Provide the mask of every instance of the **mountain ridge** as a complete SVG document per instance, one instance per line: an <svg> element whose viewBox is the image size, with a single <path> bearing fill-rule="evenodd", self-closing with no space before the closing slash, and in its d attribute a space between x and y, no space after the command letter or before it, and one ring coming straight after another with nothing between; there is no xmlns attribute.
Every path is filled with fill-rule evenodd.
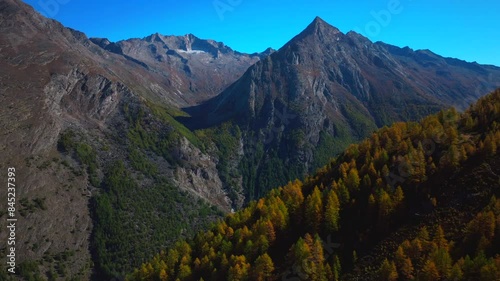
<svg viewBox="0 0 500 281"><path fill-rule="evenodd" d="M183 109L191 115L177 119L190 128L195 130L219 126L230 122L242 129L245 154L252 155L258 147L270 155L278 154L271 158L253 159L241 160L259 164L255 168L264 183L274 179L270 172L277 167L269 163L275 161L282 167L294 167L278 169L281 180L275 181L273 185L281 185L291 178L298 178L307 171L311 172L328 160L324 155L333 155L339 152L338 148L362 139L377 128L398 121L417 120L449 106L454 106L462 110L479 97L484 89L491 90L496 86L495 81L500 80L500 68L467 63L442 57L425 51L418 51L370 41L357 33L344 34L318 17L310 25L276 52L254 64L235 82L218 95L197 106ZM256 185L249 188L258 190L259 180L247 179ZM285 120L281 117L286 114L295 117ZM250 193L248 197L257 199Z"/></svg>
<svg viewBox="0 0 500 281"><path fill-rule="evenodd" d="M235 51L223 43L212 40L201 39L191 34L180 36L166 36L156 33L140 39L136 38L112 42L106 39L93 38L89 39L109 52L115 53L140 64L145 67L151 72L156 73L161 77L162 83L170 85L176 89L174 95L181 95L188 105L197 104L217 94L234 81L251 65L272 52L269 48L262 53L246 54Z"/></svg>

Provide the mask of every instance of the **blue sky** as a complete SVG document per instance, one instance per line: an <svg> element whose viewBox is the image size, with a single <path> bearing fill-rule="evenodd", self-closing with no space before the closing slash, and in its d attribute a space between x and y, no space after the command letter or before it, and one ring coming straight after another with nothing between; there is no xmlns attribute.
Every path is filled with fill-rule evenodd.
<svg viewBox="0 0 500 281"><path fill-rule="evenodd" d="M305 28L318 15L344 32L356 30L374 41L381 41L402 47L408 46L414 49L429 49L443 56L460 58L469 61L500 66L500 23L497 18L500 13L500 0L359 0L312 0L308 1L280 0L175 0L24 0L42 13L61 22L66 26L82 31L90 37L106 37L113 41L137 37L141 38L157 32L166 35L183 35L191 33L201 38L221 41L235 50L251 53L265 50L268 47L279 48Z"/></svg>

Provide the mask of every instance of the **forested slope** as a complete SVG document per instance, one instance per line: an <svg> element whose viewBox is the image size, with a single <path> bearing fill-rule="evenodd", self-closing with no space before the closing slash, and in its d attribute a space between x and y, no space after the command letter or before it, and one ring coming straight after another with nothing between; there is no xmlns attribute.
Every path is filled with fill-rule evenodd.
<svg viewBox="0 0 500 281"><path fill-rule="evenodd" d="M129 276L130 280L357 280L408 280L495 280L500 278L500 261L496 256L499 251L500 209L496 198L500 184L500 163L496 155L500 140L500 89L478 101L463 114L451 109L425 118L419 122L399 123L381 129L359 144L351 145L345 152L302 182L298 180L273 190L265 197L216 224L208 231L199 233L193 240L178 242L174 248L163 251Z"/></svg>

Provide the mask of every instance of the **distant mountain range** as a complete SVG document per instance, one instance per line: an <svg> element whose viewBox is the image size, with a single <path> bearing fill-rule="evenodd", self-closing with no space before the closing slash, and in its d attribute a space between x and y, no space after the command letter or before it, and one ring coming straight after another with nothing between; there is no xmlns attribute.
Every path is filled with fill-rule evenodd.
<svg viewBox="0 0 500 281"><path fill-rule="evenodd" d="M110 52L120 55L161 76L164 84L172 87L176 90L172 94L179 96L187 104L192 104L205 100L218 94L230 84L240 77L249 66L273 52L271 48L259 54L245 54L234 51L222 43L211 40L202 40L191 34L184 36L164 36L160 34L154 34L142 39L131 39L114 43L106 39L90 38L92 42Z"/></svg>
<svg viewBox="0 0 500 281"><path fill-rule="evenodd" d="M145 38L113 42L103 38L92 38L44 17L20 0L0 1L0 99L4 105L0 112L0 127L4 135L0 140L0 166L5 167L15 166L18 171L18 214L24 222L19 225L17 252L25 280L54 271L60 278L93 279L97 280L125 273L181 237L187 237L225 214L243 207L251 200L261 198L269 190L321 167L350 144L366 137L378 128L399 121L416 120L451 105L461 110L499 85L500 68L441 57L429 51L415 51L378 42L374 43L354 32L344 34L317 17L306 29L277 51L270 49L254 54L239 53L219 42L199 39L193 35L177 36L152 35ZM1 189L0 194L3 199L7 190ZM6 253L5 244L0 249Z"/></svg>

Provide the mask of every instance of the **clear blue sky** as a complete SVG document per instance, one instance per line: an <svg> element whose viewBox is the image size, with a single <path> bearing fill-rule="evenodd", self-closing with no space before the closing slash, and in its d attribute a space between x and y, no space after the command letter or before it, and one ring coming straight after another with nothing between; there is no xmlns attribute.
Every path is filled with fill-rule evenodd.
<svg viewBox="0 0 500 281"><path fill-rule="evenodd" d="M500 66L500 1L494 0L326 0L295 1L271 0L124 0L24 0L42 13L61 22L66 26L82 31L90 37L106 37L113 41L135 37L141 38L157 32L166 35L182 35L191 33L201 38L221 41L235 50L251 53L264 50L268 47L279 48L301 31L318 15L344 32L356 30L374 41L381 41L402 47L408 46L414 49L429 49L444 56Z"/></svg>

